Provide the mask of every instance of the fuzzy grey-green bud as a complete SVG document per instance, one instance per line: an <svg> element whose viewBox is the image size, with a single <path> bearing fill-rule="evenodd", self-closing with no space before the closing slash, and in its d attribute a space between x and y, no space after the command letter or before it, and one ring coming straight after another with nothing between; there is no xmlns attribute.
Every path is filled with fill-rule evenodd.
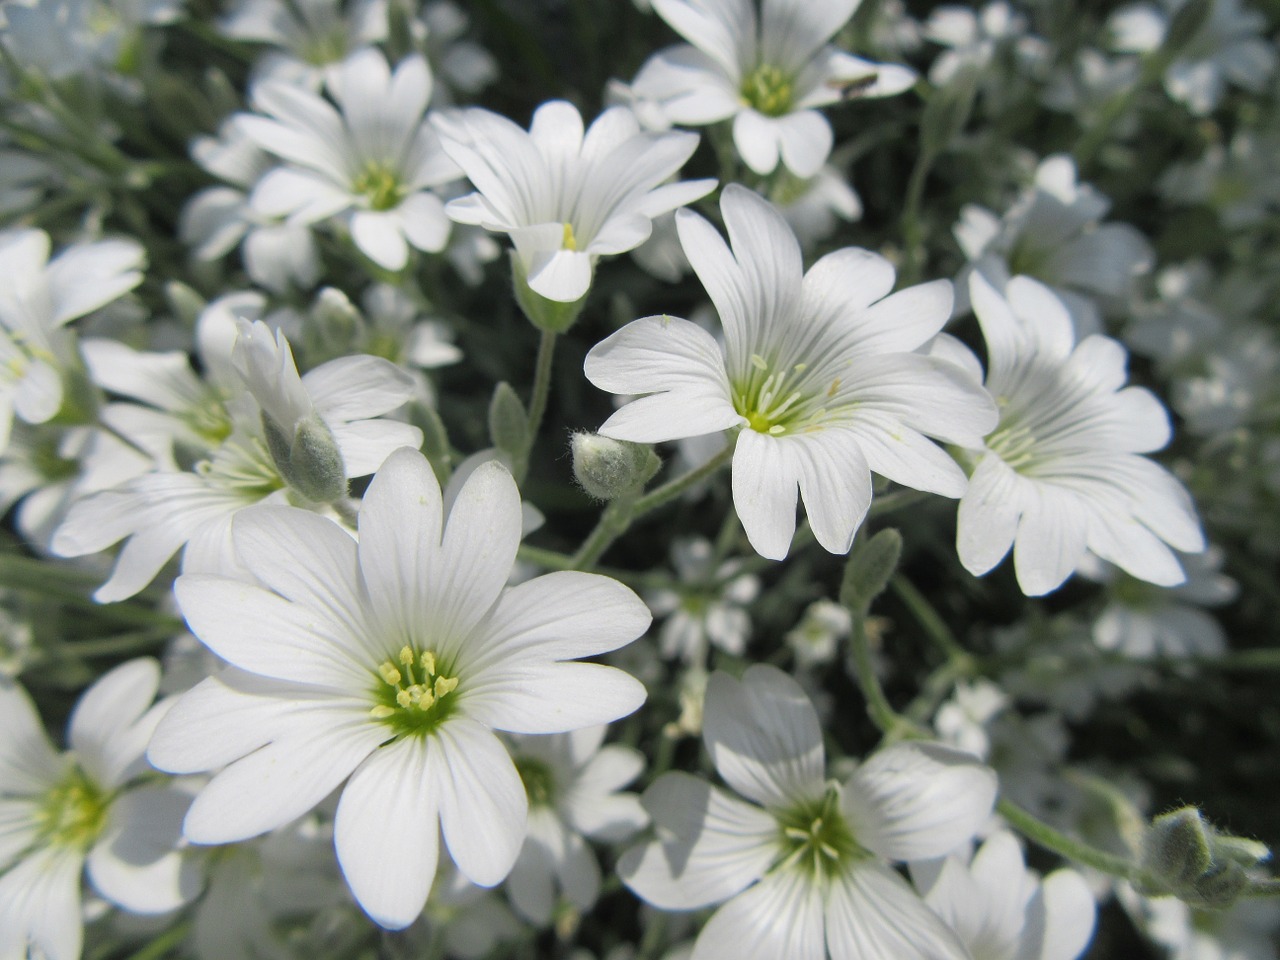
<svg viewBox="0 0 1280 960"><path fill-rule="evenodd" d="M600 500L610 501L637 494L661 467L661 461L648 445L612 439L589 433L583 432L572 435L571 445L575 478L589 495Z"/></svg>
<svg viewBox="0 0 1280 960"><path fill-rule="evenodd" d="M1175 889L1190 883L1210 869L1213 859L1210 830L1195 807L1185 807L1154 818L1143 840L1142 861L1144 868L1154 873Z"/></svg>
<svg viewBox="0 0 1280 960"><path fill-rule="evenodd" d="M288 437L273 420L264 413L262 423L268 447L278 470L289 486L308 500L329 503L347 494L347 482L342 455L328 426L316 416L298 422L292 438Z"/></svg>
<svg viewBox="0 0 1280 960"><path fill-rule="evenodd" d="M896 529L886 528L854 548L847 563L840 591L840 601L856 616L865 616L874 600L887 586L897 567L902 547L902 537Z"/></svg>

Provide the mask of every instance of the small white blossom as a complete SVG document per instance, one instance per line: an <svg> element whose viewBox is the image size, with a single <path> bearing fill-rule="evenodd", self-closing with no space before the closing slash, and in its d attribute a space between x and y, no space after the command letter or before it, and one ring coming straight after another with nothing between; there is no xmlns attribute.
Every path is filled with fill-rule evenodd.
<svg viewBox="0 0 1280 960"><path fill-rule="evenodd" d="M742 655L751 633L751 624L746 608L758 596L760 585L758 576L738 573L739 562L730 561L713 566L713 551L711 543L703 538L687 538L674 541L671 552L678 582L674 588L651 591L645 598L655 617L666 618L659 633L660 652L665 659L681 658L685 663L705 663L709 644L734 655Z"/></svg>

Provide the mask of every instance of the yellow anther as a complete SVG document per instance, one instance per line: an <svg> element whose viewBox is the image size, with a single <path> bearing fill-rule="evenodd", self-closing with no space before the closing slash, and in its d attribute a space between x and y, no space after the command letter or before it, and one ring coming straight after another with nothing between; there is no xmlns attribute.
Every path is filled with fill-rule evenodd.
<svg viewBox="0 0 1280 960"><path fill-rule="evenodd" d="M826 394L827 397L834 397L841 384L841 379L836 377L831 384Z"/></svg>
<svg viewBox="0 0 1280 960"><path fill-rule="evenodd" d="M420 698L417 702L418 708L425 711L431 708L436 703L436 698L430 690L424 689Z"/></svg>
<svg viewBox="0 0 1280 960"><path fill-rule="evenodd" d="M796 372L803 372L808 368L808 364L803 362L799 362L794 365L793 370Z"/></svg>
<svg viewBox="0 0 1280 960"><path fill-rule="evenodd" d="M421 654L420 661L420 665L427 674L434 675L436 671L436 663L434 654L430 651L426 651Z"/></svg>
<svg viewBox="0 0 1280 960"><path fill-rule="evenodd" d="M386 705L377 705L370 710L370 716L372 719L379 720L385 719L395 714L394 708Z"/></svg>
<svg viewBox="0 0 1280 960"><path fill-rule="evenodd" d="M403 708L407 708L411 706L413 702L412 698L409 692L405 690L401 690L397 692L395 699L398 705Z"/></svg>
<svg viewBox="0 0 1280 960"><path fill-rule="evenodd" d="M578 249L576 240L572 226L569 222L564 222L563 227L562 249L570 251L575 251Z"/></svg>
<svg viewBox="0 0 1280 960"><path fill-rule="evenodd" d="M434 684L434 694L437 699L451 692L458 686L458 682L457 678L437 677Z"/></svg>
<svg viewBox="0 0 1280 960"><path fill-rule="evenodd" d="M413 651L410 646L406 645L402 647L399 653L399 659L400 663L406 666L411 666L414 662L415 659Z"/></svg>
<svg viewBox="0 0 1280 960"><path fill-rule="evenodd" d="M400 683L402 678L400 672L388 661L379 666L378 671L383 680L391 686L396 686Z"/></svg>
<svg viewBox="0 0 1280 960"><path fill-rule="evenodd" d="M786 432L786 428L778 423L769 428L768 433L774 436L780 435Z"/></svg>
<svg viewBox="0 0 1280 960"><path fill-rule="evenodd" d="M764 371L768 369L768 365L764 358L758 354L753 353L750 357L750 362L759 370Z"/></svg>

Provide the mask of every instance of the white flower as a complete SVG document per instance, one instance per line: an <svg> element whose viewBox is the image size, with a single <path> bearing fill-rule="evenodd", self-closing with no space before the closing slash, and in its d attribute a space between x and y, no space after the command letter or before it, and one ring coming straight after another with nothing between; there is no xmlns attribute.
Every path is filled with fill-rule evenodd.
<svg viewBox="0 0 1280 960"><path fill-rule="evenodd" d="M631 111L617 106L602 113L585 132L579 110L565 101L552 101L537 108L528 133L506 118L478 107L432 117L447 152L471 180L477 192L448 202L447 213L452 219L510 235L530 289L547 299L563 302L579 301L589 288L597 258L633 250L649 237L652 218L702 197L716 185L714 179L663 183L678 172L697 146L698 136L686 133L645 133Z"/></svg>
<svg viewBox="0 0 1280 960"><path fill-rule="evenodd" d="M793 655L798 669L806 670L822 667L834 662L839 642L850 635L852 627L852 616L847 607L824 598L813 602L806 608L800 622L785 634L785 640Z"/></svg>
<svg viewBox="0 0 1280 960"><path fill-rule="evenodd" d="M269 44L277 48L254 65L254 80L274 80L317 89L345 58L359 49L385 40L388 32L387 0L242 0L232 12L220 20L218 26L223 33L238 40Z"/></svg>
<svg viewBox="0 0 1280 960"><path fill-rule="evenodd" d="M834 104L847 97L882 97L902 92L913 84L917 74L907 67L874 63L846 53L827 43L854 13L858 0L764 0L758 15L756 0L654 0L654 10L689 43L661 50L644 64L631 86L631 96L658 106L672 124L704 125L732 119L734 142L742 159L755 173L768 174L781 162L795 175L807 179L818 173L831 151L833 136L828 120L815 108Z"/></svg>
<svg viewBox="0 0 1280 960"><path fill-rule="evenodd" d="M1051 287L1069 309L1078 338L1102 331L1101 310L1118 304L1127 308L1135 278L1149 271L1154 257L1145 236L1128 224L1101 222L1111 202L1089 184L1078 182L1074 161L1067 154L1046 157L1036 169L1034 182L1001 218L977 205L966 205L953 232L970 264L968 269L979 273L1001 292L1013 275L1027 275Z"/></svg>
<svg viewBox="0 0 1280 960"><path fill-rule="evenodd" d="M1108 584L1108 602L1094 622L1092 631L1095 642L1104 650L1118 651L1133 658L1218 656L1227 650L1226 634L1220 623L1201 607L1219 606L1234 599L1238 592L1238 583L1220 572L1224 557L1221 548L1211 546L1202 553L1180 557L1187 581L1170 589L1156 587L1127 576L1109 565L1097 563L1098 570L1082 570L1089 578Z"/></svg>
<svg viewBox="0 0 1280 960"><path fill-rule="evenodd" d="M1260 35L1268 22L1262 11L1246 7L1237 0L1214 0L1200 29L1178 52L1164 75L1165 90L1171 98L1182 103L1196 116L1208 115L1219 105L1229 82L1252 92L1261 93L1278 61L1272 42ZM1159 6L1140 4L1117 11L1108 24L1115 37L1115 49L1148 53L1163 44L1170 23L1186 4L1188 0L1166 0Z"/></svg>
<svg viewBox="0 0 1280 960"><path fill-rule="evenodd" d="M610 721L638 708L644 687L620 670L572 660L621 647L645 630L649 614L630 590L601 576L558 572L504 590L521 534L521 508L514 481L500 465L489 462L474 471L445 516L438 483L423 456L409 449L393 453L371 482L359 512L359 544L335 524L304 510L264 506L238 515L232 531L237 551L257 582L189 575L178 579L177 598L194 633L232 667L183 695L155 735L149 757L164 770L221 770L198 796L185 821L186 836L197 843L232 843L276 828L309 810L345 781L336 814L335 841L340 864L359 904L382 926L403 929L421 913L435 873L440 830L453 860L471 881L490 887L507 876L525 837L526 796L515 767L493 730L551 734Z"/></svg>
<svg viewBox="0 0 1280 960"><path fill-rule="evenodd" d="M436 87L433 104L439 107L451 105L455 101L454 90L470 99L498 78L499 71L496 59L480 45L462 38L469 25L469 18L462 8L449 0L435 0L424 4L419 18L410 23L410 30L425 49L441 82Z"/></svg>
<svg viewBox="0 0 1280 960"><path fill-rule="evenodd" d="M1033 61L1044 57L1048 51L1045 42L1039 38L1026 35L1027 19L1015 12L1005 0L992 0L976 11L966 7L946 5L934 8L923 27L926 39L948 48L936 57L929 71L929 82L939 86L947 84L964 70L986 71L1002 45L1012 46L1021 60Z"/></svg>
<svg viewBox="0 0 1280 960"><path fill-rule="evenodd" d="M1007 707L1010 700L999 686L984 678L980 678L972 682L961 681L957 683L953 695L940 706L934 718L934 725L942 741L986 761L990 752L990 739L987 729L993 718Z"/></svg>
<svg viewBox="0 0 1280 960"><path fill-rule="evenodd" d="M199 879L193 863L179 850L181 820L191 796L172 785L142 780L150 771L142 756L146 743L171 702L152 703L159 685L159 665L152 659L131 660L106 674L84 693L69 719L69 751L59 754L49 742L30 698L18 687L0 683L0 863L0 958L39 956L54 960L78 960L82 946L81 875L87 865L89 881L100 895L134 913L163 913L176 909L199 892Z"/></svg>
<svg viewBox="0 0 1280 960"><path fill-rule="evenodd" d="M1080 564L1087 549L1139 578L1168 587L1185 578L1171 547L1186 552L1202 551L1205 542L1188 493L1170 473L1141 454L1162 448L1170 438L1169 418L1157 398L1145 388L1125 387L1127 353L1117 341L1094 335L1076 344L1068 312L1046 287L1026 277L1016 277L1008 283L1008 301L977 273L970 278L970 293L989 350L986 384L1000 411L1000 423L974 454L975 468L959 508L957 546L962 564L976 576L988 572L1013 548L1018 584L1027 595L1041 595L1056 589Z"/></svg>
<svg viewBox="0 0 1280 960"><path fill-rule="evenodd" d="M1035 873L1026 869L1021 849L1013 835L1001 830L987 839L971 860L956 854L928 864L912 864L912 876L926 903L955 931L975 960L1076 960L1090 944L1096 918L1096 903L1084 878L1071 869L1058 869L1041 880Z"/></svg>
<svg viewBox="0 0 1280 960"><path fill-rule="evenodd" d="M243 131L263 148L286 162L265 176L255 187L250 202L262 215L287 217L290 224L309 225L341 215L349 227L354 244L370 259L387 270L400 271L408 263L408 246L436 253L445 248L449 227L441 199L428 189L456 179L459 172L440 149L437 137L423 119L433 86L429 68L422 56L407 57L392 74L382 53L367 48L352 55L336 71L329 88L341 111L314 93L277 81L261 81L252 88L251 101L264 115L239 115L237 120Z"/></svg>
<svg viewBox="0 0 1280 960"><path fill-rule="evenodd" d="M679 657L687 664L703 664L710 644L735 655L742 655L751 633L751 623L746 608L759 595L760 585L759 578L751 574L738 573L741 563L732 561L713 565L713 546L704 538L685 538L674 541L671 551L678 583L675 587L652 591L645 599L656 617L667 617L658 636L663 658Z"/></svg>
<svg viewBox="0 0 1280 960"><path fill-rule="evenodd" d="M145 252L138 242L124 239L72 245L49 261L50 237L42 230L22 229L0 233L0 453L7 445L14 415L27 423L40 424L52 419L64 405L63 374L79 366L73 341L63 327L72 320L98 309L141 283Z"/></svg>
<svg viewBox="0 0 1280 960"><path fill-rule="evenodd" d="M0 19L0 39L17 62L56 80L80 74L100 73L104 78L126 72L120 68L130 45L136 42L143 25L170 23L182 14L182 0L33 0L33 2L4 4L7 23Z"/></svg>
<svg viewBox="0 0 1280 960"><path fill-rule="evenodd" d="M602 725L549 736L515 736L511 738L513 756L529 800L528 835L505 886L516 911L529 920L543 926L552 920L558 900L562 898L581 914L593 907L600 892L601 869L585 837L613 842L626 839L648 823L636 794L619 791L638 776L644 767L644 757L633 748L616 745L601 746L606 730Z"/></svg>
<svg viewBox="0 0 1280 960"><path fill-rule="evenodd" d="M771 560L786 557L794 531L798 486L818 543L833 553L846 553L871 501L871 470L905 485L955 498L965 491L964 472L925 435L970 445L996 422L994 407L971 376L952 363L914 352L939 332L950 313L952 294L947 280L924 284L891 294L896 272L887 260L864 249L846 248L827 255L805 273L796 237L775 209L746 188L732 184L724 189L721 206L733 251L706 220L685 210L676 215L684 251L712 299L724 328L724 346L694 323L665 315L638 319L593 348L586 359L585 374L598 387L619 394L648 394L618 410L598 431L613 438L650 443L738 428L732 476L734 505L754 549Z"/></svg>
<svg viewBox="0 0 1280 960"><path fill-rule="evenodd" d="M182 549L184 570L229 573L238 568L229 536L231 519L239 510L267 499L278 501L292 496L309 505L318 491L307 484L305 455L292 461L294 448L306 449L308 436L319 440L322 454L335 443L344 478L366 476L399 446L422 444L421 430L407 424L376 418L404 404L414 393L413 379L384 359L367 356L344 357L316 367L300 379L306 401L317 419L311 430L269 436L262 412L232 359L238 336L235 313L251 315L263 305L260 296L232 295L210 305L201 316L198 331L206 380L195 375L184 353L143 354L113 340L86 342L85 351L94 380L105 389L144 402L113 404L103 414L114 428L157 457L156 470L77 502L54 537L53 550L63 557L96 553L125 538L112 575L94 595L101 603L124 599L144 588L178 550ZM258 390L268 397L282 390L261 372ZM282 378L298 379L291 362L278 370ZM282 466L293 462L296 469L287 476Z"/></svg>
<svg viewBox="0 0 1280 960"><path fill-rule="evenodd" d="M291 225L258 213L249 202L248 192L273 165L273 158L247 137L234 116L221 125L218 137L198 137L189 149L194 160L207 171L234 186L213 186L198 192L184 206L178 228L182 241L192 246L196 260L218 260L243 241L242 256L246 272L255 283L281 294L295 286L309 288L317 282L320 270L319 256L311 231L305 226Z"/></svg>
<svg viewBox="0 0 1280 960"><path fill-rule="evenodd" d="M718 772L746 802L685 773L665 773L641 798L656 825L655 839L624 853L618 867L625 883L642 898L660 909L689 910L727 901L711 918L696 941L692 960L821 960L825 957L876 960L968 960L964 948L885 860L923 859L942 855L968 840L990 813L996 794L996 776L967 756L930 742L899 743L873 754L844 784L826 780L822 733L814 709L796 682L774 667L749 666L740 683L722 672L712 675L707 692L704 739Z"/></svg>

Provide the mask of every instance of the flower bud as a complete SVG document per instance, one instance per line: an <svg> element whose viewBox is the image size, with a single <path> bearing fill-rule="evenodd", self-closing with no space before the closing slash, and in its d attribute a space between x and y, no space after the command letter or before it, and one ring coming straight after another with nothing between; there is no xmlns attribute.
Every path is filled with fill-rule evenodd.
<svg viewBox="0 0 1280 960"><path fill-rule="evenodd" d="M292 437L287 436L264 411L262 421L268 447L277 468L287 483L306 499L318 502L331 502L347 495L347 486L344 461L330 429L317 415L297 423Z"/></svg>
<svg viewBox="0 0 1280 960"><path fill-rule="evenodd" d="M1209 829L1204 822L1199 811L1193 807L1186 807L1155 817L1143 840L1142 861L1144 868L1156 874L1174 888L1185 886L1209 870L1213 861Z"/></svg>
<svg viewBox="0 0 1280 960"><path fill-rule="evenodd" d="M589 495L600 500L610 501L633 495L639 492L661 467L661 461L648 445L612 439L585 432L573 434L571 442L574 472L579 483Z"/></svg>
<svg viewBox="0 0 1280 960"><path fill-rule="evenodd" d="M846 566L839 599L855 615L865 616L876 597L883 592L897 568L902 546L902 538L899 532L892 528L886 528L860 544L853 551Z"/></svg>

